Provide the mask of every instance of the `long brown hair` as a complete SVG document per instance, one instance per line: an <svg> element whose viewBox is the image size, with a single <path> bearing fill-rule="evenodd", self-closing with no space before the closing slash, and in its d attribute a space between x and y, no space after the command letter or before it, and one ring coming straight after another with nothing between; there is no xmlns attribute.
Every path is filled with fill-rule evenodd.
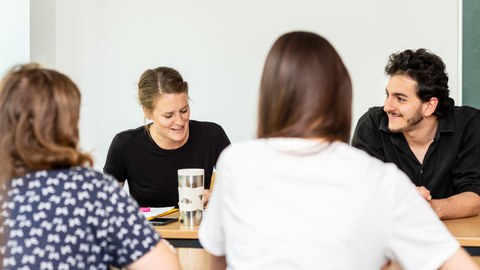
<svg viewBox="0 0 480 270"><path fill-rule="evenodd" d="M43 68L36 64L30 64L13 68L4 78L0 87L0 181L23 175L31 171L64 168L81 165L93 165L92 157L86 153L82 153L77 149L79 138L78 124L81 95L78 88L67 76L56 71Z"/></svg>
<svg viewBox="0 0 480 270"><path fill-rule="evenodd" d="M331 141L338 141L349 142L351 122L352 85L348 72L337 52L327 40L316 34L308 32L292 32L283 35L276 40L269 53L266 60L261 81L259 103L259 118L257 132L258 138L279 137L322 138Z"/></svg>

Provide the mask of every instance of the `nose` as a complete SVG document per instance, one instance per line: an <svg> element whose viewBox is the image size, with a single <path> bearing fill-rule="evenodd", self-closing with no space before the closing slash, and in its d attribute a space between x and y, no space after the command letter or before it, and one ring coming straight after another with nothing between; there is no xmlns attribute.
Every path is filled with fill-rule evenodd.
<svg viewBox="0 0 480 270"><path fill-rule="evenodd" d="M392 99L390 97L386 97L384 104L384 108L382 109L386 112L389 112L393 110L394 109L392 103Z"/></svg>
<svg viewBox="0 0 480 270"><path fill-rule="evenodd" d="M174 117L174 123L178 125L183 125L186 121L182 116L181 114L175 114Z"/></svg>

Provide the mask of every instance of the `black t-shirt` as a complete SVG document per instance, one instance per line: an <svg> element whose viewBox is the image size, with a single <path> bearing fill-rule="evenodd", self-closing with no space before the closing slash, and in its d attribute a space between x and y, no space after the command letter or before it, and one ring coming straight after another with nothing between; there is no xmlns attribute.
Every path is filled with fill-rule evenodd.
<svg viewBox="0 0 480 270"><path fill-rule="evenodd" d="M184 168L203 168L205 172L205 188L209 187L213 169L220 154L230 143L228 138L222 127L214 123L189 120L189 137L187 141L182 147L172 150L166 150L159 147L150 136L144 126L118 133L114 138L108 152L104 172L113 175L117 180L122 182L128 180L129 188L131 196L136 199L140 206L161 207L178 205L178 181L177 170Z"/></svg>
<svg viewBox="0 0 480 270"><path fill-rule="evenodd" d="M446 198L459 193L470 191L480 195L480 112L473 108L464 106L462 107L454 107L450 114L440 119L434 140L428 149L422 165L414 155L402 133L393 133L388 130L388 118L382 107L373 107L359 119L352 140L352 146L359 148L385 162L391 162L407 174L414 184L418 186L424 186L431 192L432 198L437 199Z"/></svg>

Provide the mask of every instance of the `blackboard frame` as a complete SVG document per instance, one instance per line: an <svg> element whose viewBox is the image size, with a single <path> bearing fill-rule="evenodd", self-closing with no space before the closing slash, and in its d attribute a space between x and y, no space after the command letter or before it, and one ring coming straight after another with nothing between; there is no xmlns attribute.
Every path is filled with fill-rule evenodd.
<svg viewBox="0 0 480 270"><path fill-rule="evenodd" d="M462 104L465 105L480 108L480 1L476 0L463 0L462 15Z"/></svg>

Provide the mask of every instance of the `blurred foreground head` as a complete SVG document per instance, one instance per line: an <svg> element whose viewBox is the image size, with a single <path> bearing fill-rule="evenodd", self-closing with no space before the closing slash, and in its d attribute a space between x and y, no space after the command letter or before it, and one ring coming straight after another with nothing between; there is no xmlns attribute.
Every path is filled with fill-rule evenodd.
<svg viewBox="0 0 480 270"><path fill-rule="evenodd" d="M87 164L92 165L92 160L90 156L78 151L79 133L78 127L80 103L81 96L78 88L67 76L54 70L43 68L36 64L28 64L13 68L3 79L0 86L0 182L32 171L63 168Z"/></svg>

